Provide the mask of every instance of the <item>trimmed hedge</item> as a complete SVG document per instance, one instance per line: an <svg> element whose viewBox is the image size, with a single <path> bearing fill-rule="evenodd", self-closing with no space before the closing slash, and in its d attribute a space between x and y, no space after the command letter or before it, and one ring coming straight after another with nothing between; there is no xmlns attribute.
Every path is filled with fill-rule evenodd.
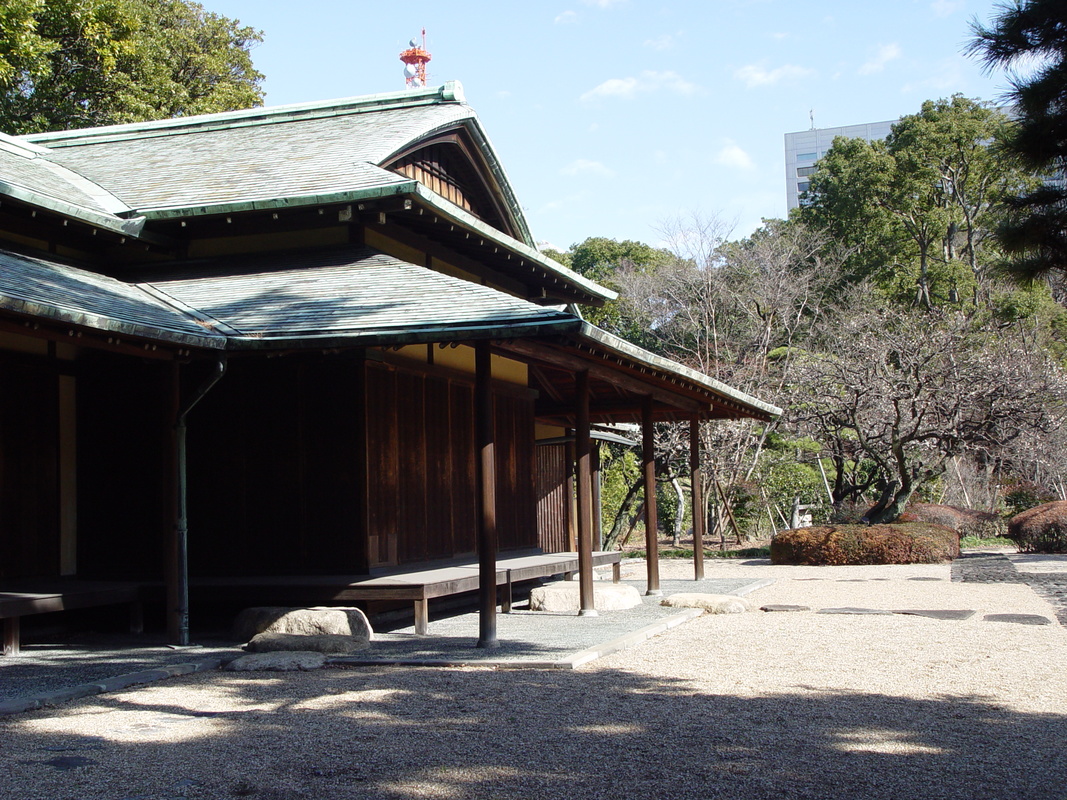
<svg viewBox="0 0 1067 800"><path fill-rule="evenodd" d="M771 542L771 560L773 564L812 565L861 565L884 564L935 563L951 560L959 555L959 536L954 530L942 525L927 523L896 523L877 525L828 525L780 531Z"/></svg>
<svg viewBox="0 0 1067 800"><path fill-rule="evenodd" d="M1015 516L1008 523L1008 537L1013 540L1021 552L1034 553L1067 553L1067 501L1058 501L1041 505L1027 510Z"/></svg>
<svg viewBox="0 0 1067 800"><path fill-rule="evenodd" d="M943 525L956 531L960 537L974 537L980 539L987 539L1006 536L1006 522L999 514L949 505L916 503L910 506L897 521L902 523L915 522L923 522Z"/></svg>

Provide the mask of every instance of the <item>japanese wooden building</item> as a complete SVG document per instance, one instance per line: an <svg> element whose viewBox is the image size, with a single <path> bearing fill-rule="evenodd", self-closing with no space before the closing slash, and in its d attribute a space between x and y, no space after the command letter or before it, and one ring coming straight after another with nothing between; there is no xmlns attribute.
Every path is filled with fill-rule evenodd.
<svg viewBox="0 0 1067 800"><path fill-rule="evenodd" d="M538 498L552 493L534 480L564 482L568 467L535 470L537 441L574 435L580 552L590 546L589 434L592 422L657 421L774 417L777 409L583 322L578 308L611 299L613 293L538 253L498 157L455 82L441 88L17 138L0 136L0 586L64 580L155 583L166 587L168 628L179 640L185 627L187 580L257 576L365 575L376 569L477 553L486 577L497 553L537 548L560 532L538 529Z"/></svg>

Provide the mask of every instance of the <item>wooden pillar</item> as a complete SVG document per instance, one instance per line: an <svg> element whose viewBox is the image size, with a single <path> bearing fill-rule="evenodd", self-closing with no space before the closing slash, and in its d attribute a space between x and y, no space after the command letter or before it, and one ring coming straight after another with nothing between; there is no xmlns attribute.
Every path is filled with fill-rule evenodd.
<svg viewBox="0 0 1067 800"><path fill-rule="evenodd" d="M703 492L703 475L701 465L700 420L699 416L692 416L689 431L691 496L693 531L694 563L694 580L702 580L704 576L704 557L703 540L705 532L705 516Z"/></svg>
<svg viewBox="0 0 1067 800"><path fill-rule="evenodd" d="M495 479L495 438L491 381L491 354L489 341L478 341L475 346L475 378L474 401L476 464L476 484L478 515L477 526L477 544L479 560L479 634L478 647L498 647L496 617L496 562L498 541L496 524Z"/></svg>
<svg viewBox="0 0 1067 800"><path fill-rule="evenodd" d="M642 452L645 502L645 524L647 583L646 595L656 596L661 595L658 562L658 517L656 500L655 449L654 439L653 396L649 395L644 398L642 410L642 422L643 444Z"/></svg>
<svg viewBox="0 0 1067 800"><path fill-rule="evenodd" d="M576 417L575 440L577 481L578 553L580 592L580 603L579 616L594 616L598 613L595 609L592 570L592 542L593 532L592 447L590 434L589 377L588 371L583 370L576 374Z"/></svg>
<svg viewBox="0 0 1067 800"><path fill-rule="evenodd" d="M576 454L575 442L567 441L564 445L565 478L564 491L565 496L564 509L564 524L568 550L578 551L577 514L575 506L576 490L575 476Z"/></svg>
<svg viewBox="0 0 1067 800"><path fill-rule="evenodd" d="M601 483L601 445L600 441L594 441L592 447L592 465L593 479L592 483L593 499L592 507L593 511L593 548L598 551L603 550L603 532Z"/></svg>
<svg viewBox="0 0 1067 800"><path fill-rule="evenodd" d="M180 645L181 630L185 627L182 617L181 579L180 574L182 568L179 555L180 477L177 424L180 411L180 365L172 361L164 383L166 395L165 410L161 423L164 427L167 445L166 461L167 499L163 524L164 546L165 614L168 643Z"/></svg>

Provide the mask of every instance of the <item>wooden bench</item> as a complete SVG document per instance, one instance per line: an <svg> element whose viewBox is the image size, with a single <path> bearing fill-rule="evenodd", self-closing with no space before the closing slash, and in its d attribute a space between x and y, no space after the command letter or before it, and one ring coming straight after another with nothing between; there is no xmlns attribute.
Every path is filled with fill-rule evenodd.
<svg viewBox="0 0 1067 800"><path fill-rule="evenodd" d="M397 600L414 602L415 633L424 634L428 633L428 604L430 600L479 590L479 566L476 560L463 559L435 562L416 566L374 569L367 577L339 576L301 576L210 578L193 579L192 587L238 590L245 588L267 592L272 589L307 590L326 603L343 604L356 601ZM512 587L516 583L559 574L569 576L578 570L577 553L527 553L500 556L497 560L496 585L503 588L502 608L506 614L511 609ZM593 552L593 566L612 566L614 583L620 581L621 552Z"/></svg>
<svg viewBox="0 0 1067 800"><path fill-rule="evenodd" d="M140 596L141 584L57 579L21 579L0 583L0 617L3 621L3 652L5 656L18 655L20 651L20 618L29 615L116 604L130 604L131 632L140 633L143 629L143 623Z"/></svg>

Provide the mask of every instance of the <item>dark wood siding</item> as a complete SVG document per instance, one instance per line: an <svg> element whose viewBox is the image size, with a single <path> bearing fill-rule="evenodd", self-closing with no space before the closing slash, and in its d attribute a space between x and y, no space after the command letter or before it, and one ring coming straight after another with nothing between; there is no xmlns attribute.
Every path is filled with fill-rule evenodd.
<svg viewBox="0 0 1067 800"><path fill-rule="evenodd" d="M168 416L169 366L104 355L90 355L79 361L78 390L78 574L83 577L162 580L164 565L164 536L173 526L170 486L172 421Z"/></svg>
<svg viewBox="0 0 1067 800"><path fill-rule="evenodd" d="M47 364L40 367L0 361L0 508L0 578L54 576L59 574L58 415L58 377Z"/></svg>
<svg viewBox="0 0 1067 800"><path fill-rule="evenodd" d="M563 443L537 446L536 461L537 517L539 546L546 552L563 552L572 550L569 533L569 516L571 503L567 491L566 472L567 474L566 455L567 448Z"/></svg>
<svg viewBox="0 0 1067 800"><path fill-rule="evenodd" d="M373 365L368 367L370 422L368 430L371 535L381 541L394 529L399 543L396 561L406 563L470 553L476 550L473 426L473 392L467 382L409 370ZM535 510L533 447L533 402L527 398L498 395L496 401L498 530L501 550L537 546Z"/></svg>
<svg viewBox="0 0 1067 800"><path fill-rule="evenodd" d="M358 484L358 412L359 363L342 359L272 360L231 362L228 373L189 415L189 507L190 567L193 575L242 575L357 573L366 569L365 545L360 536L361 493Z"/></svg>

